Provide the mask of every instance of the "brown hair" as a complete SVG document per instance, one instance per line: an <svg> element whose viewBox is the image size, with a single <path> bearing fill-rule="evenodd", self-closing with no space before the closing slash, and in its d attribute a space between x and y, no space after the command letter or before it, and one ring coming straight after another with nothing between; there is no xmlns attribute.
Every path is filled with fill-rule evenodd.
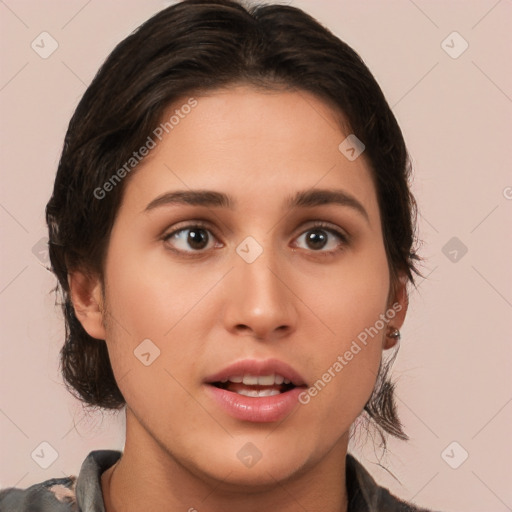
<svg viewBox="0 0 512 512"><path fill-rule="evenodd" d="M289 6L269 5L246 7L232 0L184 0L156 14L118 45L103 64L78 105L68 128L51 198L46 208L51 266L59 281L66 326L66 339L61 354L62 373L69 389L86 404L109 409L120 409L125 402L114 378L105 342L91 338L77 319L70 299L67 275L73 269L86 269L102 277L103 265L112 226L121 201L125 179L101 198L96 193L145 141L159 123L164 110L175 100L185 95L243 83L265 88L283 87L311 92L341 113L348 122L351 130L365 145L365 154L371 165L382 221L382 228L392 284L396 285L398 273L403 272L414 284L415 262L418 258L413 250L416 209L409 187L410 164L401 130L378 84L359 56L347 45L303 11ZM382 366L373 394L364 409L379 428L400 438L406 438L396 413L392 384L387 380L390 361Z"/></svg>

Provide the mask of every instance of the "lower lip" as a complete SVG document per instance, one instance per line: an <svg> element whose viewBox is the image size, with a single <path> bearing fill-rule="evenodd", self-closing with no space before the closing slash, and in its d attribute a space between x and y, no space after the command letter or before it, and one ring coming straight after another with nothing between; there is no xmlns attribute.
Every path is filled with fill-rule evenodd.
<svg viewBox="0 0 512 512"><path fill-rule="evenodd" d="M288 391L273 396L257 397L250 397L222 389L212 385L207 384L206 389L221 408L228 414L235 418L243 421L258 422L277 422L287 417L298 403L298 397L304 387L296 387Z"/></svg>

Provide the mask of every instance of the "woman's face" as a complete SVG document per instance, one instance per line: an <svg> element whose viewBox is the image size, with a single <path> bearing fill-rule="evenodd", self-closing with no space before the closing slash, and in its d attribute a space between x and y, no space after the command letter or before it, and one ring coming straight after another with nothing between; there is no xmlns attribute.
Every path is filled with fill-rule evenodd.
<svg viewBox="0 0 512 512"><path fill-rule="evenodd" d="M197 474L256 487L312 468L320 462L345 453L349 428L361 412L374 387L388 326L399 327L406 311L402 293L390 319L394 298L389 296L390 282L375 188L364 153L357 158L342 143L350 133L342 133L333 112L323 102L306 92L262 92L242 86L195 97L196 106L180 110L179 120L129 179L111 235L105 266L106 297L105 330L91 317L82 321L87 330L106 339L114 373L127 405L127 444L167 456L159 459L176 462ZM189 98L170 109L164 122ZM102 301L96 286L96 300Z"/></svg>

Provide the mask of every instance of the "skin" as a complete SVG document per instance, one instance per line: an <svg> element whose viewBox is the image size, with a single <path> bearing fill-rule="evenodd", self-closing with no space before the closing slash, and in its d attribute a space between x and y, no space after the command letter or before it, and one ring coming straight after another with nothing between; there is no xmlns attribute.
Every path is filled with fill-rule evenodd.
<svg viewBox="0 0 512 512"><path fill-rule="evenodd" d="M126 445L120 462L101 476L107 512L146 510L248 511L346 510L345 463L350 426L360 414L373 389L383 350L394 345L383 328L307 405L298 405L281 423L254 423L233 419L205 394L203 380L236 360L278 358L294 367L310 386L319 379L365 328L373 326L381 314L397 301L402 309L388 325L401 328L407 307L404 278L392 294L375 188L364 153L352 163L337 148L350 132L342 131L338 116L324 102L307 92L259 91L246 85L197 96L198 105L169 133L125 184L124 197L110 237L104 271L105 289L99 278L77 271L69 276L72 298L79 320L91 336L106 340L116 380L126 400ZM204 188L229 194L236 203L234 209L173 204L144 211L147 205L164 192ZM363 205L368 218L352 207L333 204L287 210L284 201L289 195L313 188L344 190ZM163 237L200 219L205 222L209 239L203 250L187 243L188 230L166 241ZM347 243L323 228L326 246L307 243L315 221L323 221L350 238ZM253 263L246 263L235 250L248 235L254 238L264 251ZM143 366L133 351L147 337L162 351L150 366ZM248 469L237 457L238 451L249 441L263 454L258 463Z"/></svg>

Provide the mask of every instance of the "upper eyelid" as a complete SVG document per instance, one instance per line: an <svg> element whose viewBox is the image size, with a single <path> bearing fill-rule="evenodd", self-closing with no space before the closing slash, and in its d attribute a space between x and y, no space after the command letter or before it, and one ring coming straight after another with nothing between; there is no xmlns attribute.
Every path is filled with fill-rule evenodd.
<svg viewBox="0 0 512 512"><path fill-rule="evenodd" d="M341 228L335 227L327 223L319 221L317 223L303 229L301 231L294 239L303 236L307 232L314 229L320 229L328 232L332 235L336 237L340 240L342 245L346 245L352 243L352 236L343 229ZM314 251L320 253L331 253L334 251Z"/></svg>
<svg viewBox="0 0 512 512"><path fill-rule="evenodd" d="M351 235L344 229L336 226L326 221L316 220L314 221L305 221L306 225L299 228L301 231L295 235L295 238L301 236L309 230L317 228L319 229L323 229L340 238L345 242L351 240ZM218 241L219 238L215 229L207 222L199 220L194 221L183 221L188 223L175 228L168 232L165 232L162 238L167 241L172 236L180 232L197 227L197 228L204 229L211 232ZM193 251L197 253L201 251Z"/></svg>
<svg viewBox="0 0 512 512"><path fill-rule="evenodd" d="M322 229L329 232L336 234L339 232L342 236L344 234L344 230L331 224L332 223L327 223L322 221L318 221L300 228L300 230L297 236L299 236L310 230L315 229Z"/></svg>
<svg viewBox="0 0 512 512"><path fill-rule="evenodd" d="M174 226L169 230L165 230L161 238L167 238L181 231L189 229L196 227L210 231L215 234L215 229L211 227L209 223L202 221L196 220L198 221L183 221L188 223L181 226L175 227Z"/></svg>
<svg viewBox="0 0 512 512"><path fill-rule="evenodd" d="M209 221L197 220L190 220L188 221L182 221L186 223L177 227L173 226L172 230L166 229L163 236L167 236L186 229L197 227L210 230L215 233L216 228L211 225ZM317 227L328 230L341 231L347 236L349 236L345 229L335 225L332 222L320 220L313 220L301 222L302 226L296 229L301 229L305 230Z"/></svg>

